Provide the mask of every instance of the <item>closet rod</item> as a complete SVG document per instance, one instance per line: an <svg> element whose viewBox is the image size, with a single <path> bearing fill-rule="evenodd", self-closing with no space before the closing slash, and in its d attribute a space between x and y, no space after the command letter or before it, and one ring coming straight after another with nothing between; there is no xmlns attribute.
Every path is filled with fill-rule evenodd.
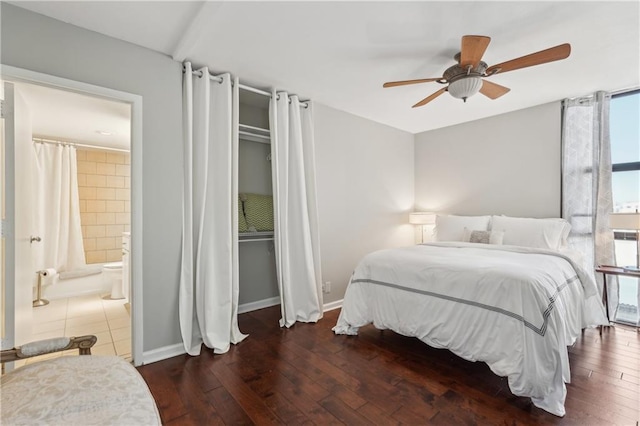
<svg viewBox="0 0 640 426"><path fill-rule="evenodd" d="M243 84L239 84L239 88L258 94L263 95L269 97L271 97L271 93L255 88Z"/></svg>
<svg viewBox="0 0 640 426"><path fill-rule="evenodd" d="M249 86L243 84L239 84L239 88L258 94L265 96L271 97L272 95L271 93ZM209 74L209 78L214 81L218 82L222 82L222 78L220 77ZM192 70L192 74L202 78L202 71ZM304 108L308 108L308 102L300 102L300 105Z"/></svg>
<svg viewBox="0 0 640 426"><path fill-rule="evenodd" d="M239 127L242 129L254 130L258 132L269 134L270 134L270 130L268 129L261 128L243 124L239 124Z"/></svg>
<svg viewBox="0 0 640 426"><path fill-rule="evenodd" d="M100 150L112 151L117 152L130 153L130 151L125 149L112 148L99 146L90 145L72 142L52 140L48 139L38 138L33 138L33 143L43 143L61 145L67 145L82 148L86 148Z"/></svg>
<svg viewBox="0 0 640 426"><path fill-rule="evenodd" d="M247 132L241 130L237 133L239 133L239 135L246 136L254 137L260 139L268 141L270 141L270 136Z"/></svg>
<svg viewBox="0 0 640 426"><path fill-rule="evenodd" d="M248 86L243 84L239 84L239 88L258 94L270 97L272 96L272 94L268 92ZM309 107L307 102L300 102L301 107L305 108Z"/></svg>
<svg viewBox="0 0 640 426"><path fill-rule="evenodd" d="M272 237L270 238L264 238L246 239L239 239L239 243L246 242L250 242L269 241L274 241L274 238Z"/></svg>

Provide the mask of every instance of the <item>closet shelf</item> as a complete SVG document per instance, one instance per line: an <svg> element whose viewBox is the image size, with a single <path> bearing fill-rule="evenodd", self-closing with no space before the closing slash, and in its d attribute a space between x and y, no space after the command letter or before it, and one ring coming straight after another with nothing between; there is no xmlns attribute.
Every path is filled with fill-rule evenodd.
<svg viewBox="0 0 640 426"><path fill-rule="evenodd" d="M262 232L253 232L239 233L239 242L262 241L274 241L274 235L273 231L264 231Z"/></svg>
<svg viewBox="0 0 640 426"><path fill-rule="evenodd" d="M241 124L239 124L239 128L242 130L255 133L262 134L269 136L270 135L270 131L269 129L252 126Z"/></svg>
<svg viewBox="0 0 640 426"><path fill-rule="evenodd" d="M255 142L261 143L270 144L270 133L269 129L265 129L257 127L241 124L239 124L239 135L240 139Z"/></svg>

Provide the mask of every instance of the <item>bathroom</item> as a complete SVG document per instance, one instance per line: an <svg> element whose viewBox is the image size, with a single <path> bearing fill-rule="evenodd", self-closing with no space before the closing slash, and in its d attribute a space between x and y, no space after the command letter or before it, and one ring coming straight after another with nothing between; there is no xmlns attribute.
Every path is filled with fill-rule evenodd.
<svg viewBox="0 0 640 426"><path fill-rule="evenodd" d="M48 87L16 82L13 95L22 102L28 111L31 127L28 138L23 137L20 142L31 145L24 151L29 154L23 169L30 169L30 179L23 179L20 187L16 178L16 197L31 197L32 213L30 218L32 229L29 265L32 269L33 302L28 313L16 316L16 322L20 317L22 331L16 335L16 344L62 336L97 335L98 341L91 352L100 355L117 355L131 360L130 248L131 204L131 169L130 154L131 132L131 106L127 104ZM16 363L16 367L42 359L38 357ZM66 355L58 353L42 356L46 358ZM23 308L15 306L16 313Z"/></svg>

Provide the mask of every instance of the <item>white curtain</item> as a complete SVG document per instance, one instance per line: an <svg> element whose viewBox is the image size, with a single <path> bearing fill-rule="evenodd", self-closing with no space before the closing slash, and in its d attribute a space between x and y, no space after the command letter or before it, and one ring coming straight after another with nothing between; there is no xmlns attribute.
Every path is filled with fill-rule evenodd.
<svg viewBox="0 0 640 426"><path fill-rule="evenodd" d="M237 214L238 154L238 83L232 88L231 75L223 74L221 82L211 81L208 68L199 69L201 76L192 75L191 63L186 63L183 85L184 169L183 222L182 257L179 299L179 312L181 331L185 350L191 355L199 355L202 342L216 353L227 353L231 343L236 344L247 337L240 332L237 321L239 264L238 259Z"/></svg>
<svg viewBox="0 0 640 426"><path fill-rule="evenodd" d="M277 278L280 292L282 317L280 321L281 326L291 327L296 321L307 322L316 322L323 316L322 303L320 251L316 192L312 107L310 101L307 107L302 107L297 96L289 96L284 92L277 94L273 91L270 105L270 120L275 224L274 224Z"/></svg>
<svg viewBox="0 0 640 426"><path fill-rule="evenodd" d="M571 222L572 228L568 241L571 248L584 255L585 267L592 272L597 265L615 265L613 232L609 227L609 215L613 209L611 177L612 173L611 150L609 127L609 112L610 96L603 92L598 92L592 96L563 100L562 133L562 171L562 200L563 217ZM610 277L607 281L610 319L615 319L618 302L618 287L616 278ZM602 277L600 273L596 276L601 295L603 287Z"/></svg>
<svg viewBox="0 0 640 426"><path fill-rule="evenodd" d="M70 271L86 266L81 225L77 177L76 149L72 146L62 144L34 143L37 173L36 182L36 200L34 204L36 216L36 231L42 242L33 245L37 269L54 268L58 271Z"/></svg>

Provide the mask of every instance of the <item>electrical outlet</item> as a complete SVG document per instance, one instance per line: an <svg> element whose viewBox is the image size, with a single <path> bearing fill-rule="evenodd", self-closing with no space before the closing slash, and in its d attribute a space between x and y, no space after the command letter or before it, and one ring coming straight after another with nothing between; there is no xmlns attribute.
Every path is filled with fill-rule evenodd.
<svg viewBox="0 0 640 426"><path fill-rule="evenodd" d="M325 293L326 294L331 292L331 283L330 281L326 281L322 286L323 293Z"/></svg>

